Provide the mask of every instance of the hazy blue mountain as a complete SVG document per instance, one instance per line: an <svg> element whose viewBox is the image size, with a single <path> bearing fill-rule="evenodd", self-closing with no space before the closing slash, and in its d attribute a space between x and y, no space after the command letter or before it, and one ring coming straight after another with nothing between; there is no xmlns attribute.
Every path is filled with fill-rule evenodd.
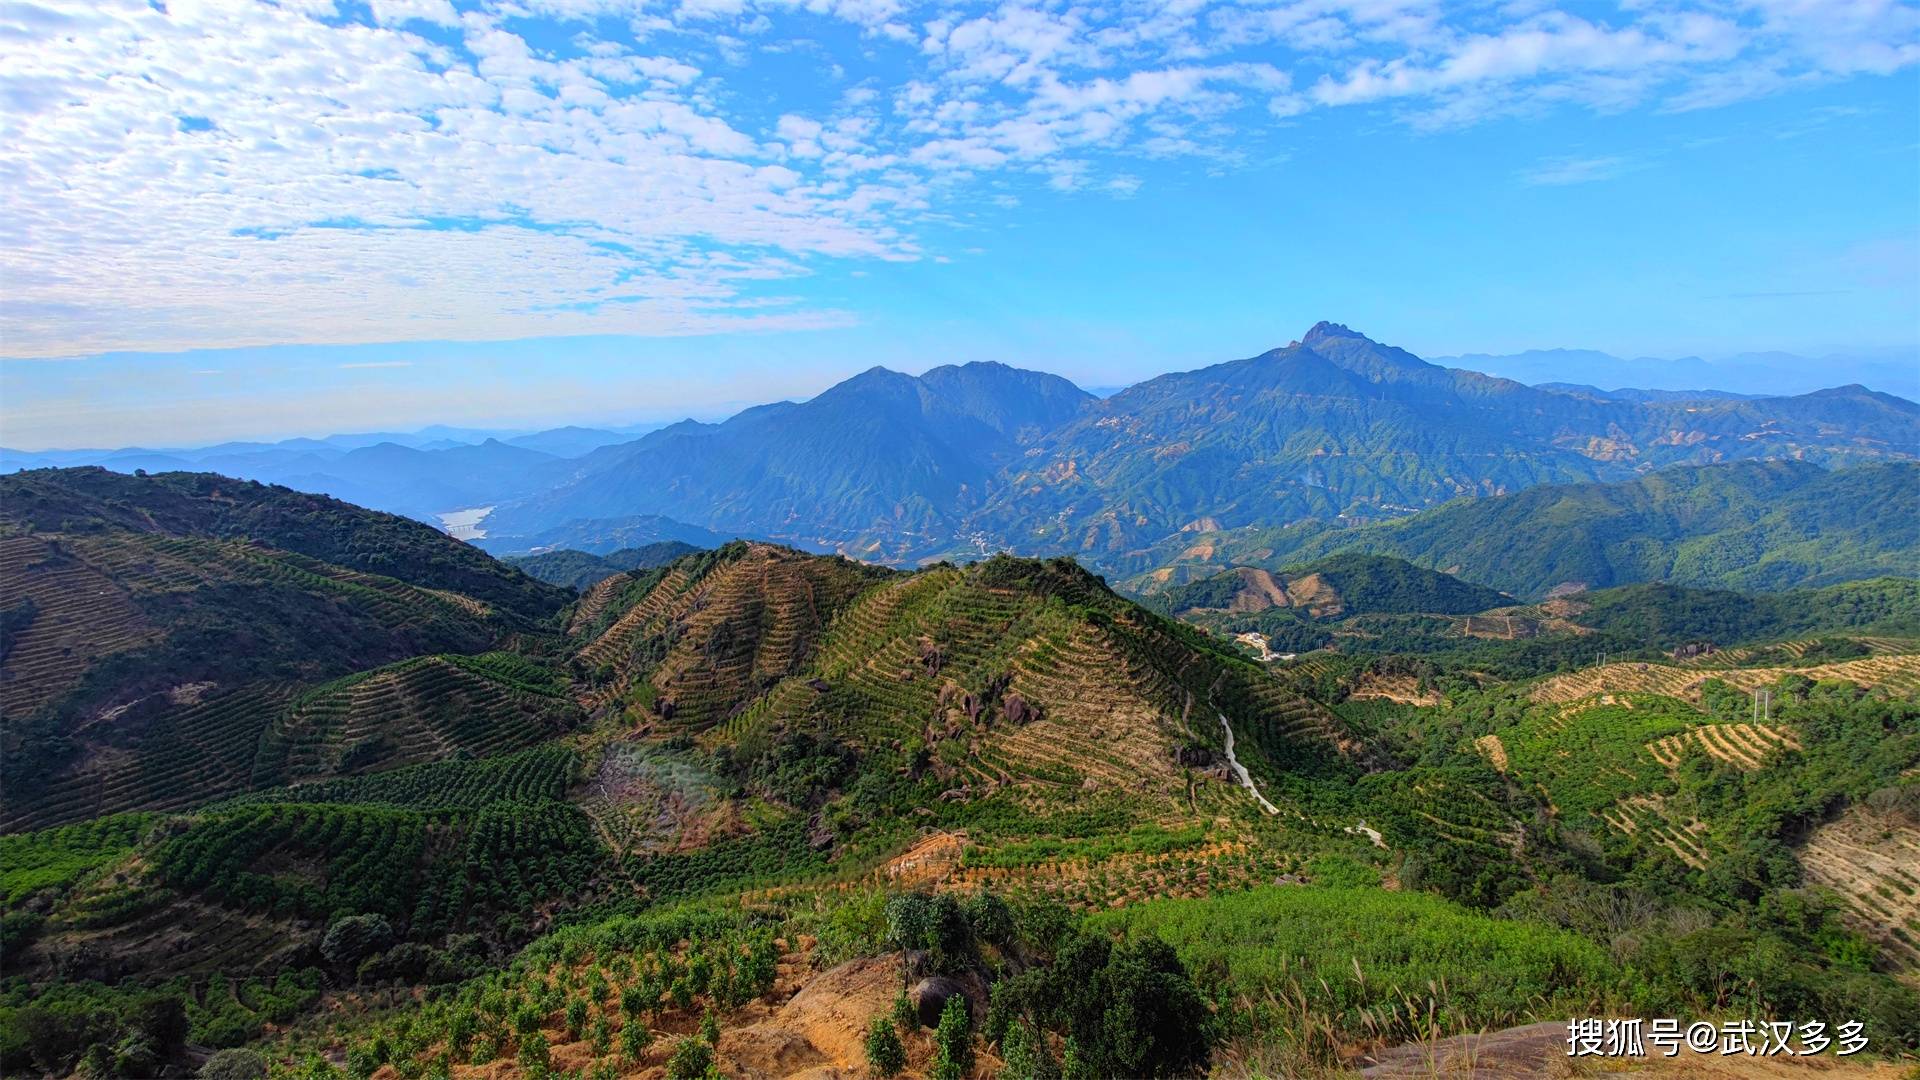
<svg viewBox="0 0 1920 1080"><path fill-rule="evenodd" d="M566 426L505 439L506 444L566 458L578 457L602 447L632 441L636 435L602 429L574 426Z"/></svg>
<svg viewBox="0 0 1920 1080"><path fill-rule="evenodd" d="M1466 495L1501 495L1544 484L1626 480L1657 468L1747 459L1794 458L1827 465L1920 456L1920 405L1855 383L1791 397L1688 388L1710 365L1679 366L1671 381L1562 381L1539 386L1429 362L1334 323L1319 323L1299 341L1253 358L1168 374L1096 398L1059 377L990 364L938 367L916 377L875 367L806 401L757 405L720 422L683 421L653 430L571 427L493 437L478 429L435 427L384 437L376 433L213 446L0 454L0 468L98 463L120 471L205 470L322 493L429 520L446 511L492 506L485 546L501 554L567 548L598 554L663 538L710 545L738 535L895 563L1008 549L1031 554L1073 554L1104 570L1138 569L1143 555L1199 533L1313 520L1344 524L1389 520ZM1549 358L1561 369L1598 365L1600 355L1558 351Z"/></svg>
<svg viewBox="0 0 1920 1080"><path fill-rule="evenodd" d="M487 521L490 548L523 551L559 525L635 515L659 515L723 532L833 549L873 558L900 558L949 544L962 513L985 502L1000 471L1037 440L1086 408L1094 399L1062 378L988 363L935 368L918 378L877 367L846 380L804 403L782 402L750 409L716 425L685 420L619 446L604 447L576 460L574 477L554 489L505 505ZM564 536L564 545L590 550L577 534Z"/></svg>
<svg viewBox="0 0 1920 1080"><path fill-rule="evenodd" d="M1743 400L1766 395L1741 394L1728 391L1703 389L1691 390L1624 388L1605 390L1594 386L1572 383L1537 383L1535 388L1611 400L1650 402L1666 402L1699 400L1712 401Z"/></svg>
<svg viewBox="0 0 1920 1080"><path fill-rule="evenodd" d="M1856 350L1813 357L1778 351L1744 353L1710 360L1692 356L1674 359L1645 357L1629 359L1589 349L1541 349L1501 355L1478 353L1429 358L1435 364L1490 373L1532 384L1561 383L1690 391L1710 387L1729 392L1756 395L1798 395L1842 381L1855 382L1910 398L1920 398L1920 352L1910 348Z"/></svg>

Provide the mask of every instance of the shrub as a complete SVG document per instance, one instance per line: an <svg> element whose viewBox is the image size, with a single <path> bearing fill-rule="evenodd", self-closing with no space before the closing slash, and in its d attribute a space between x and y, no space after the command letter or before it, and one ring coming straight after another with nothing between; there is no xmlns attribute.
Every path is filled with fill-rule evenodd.
<svg viewBox="0 0 1920 1080"><path fill-rule="evenodd" d="M887 1017L875 1017L870 1026L865 1042L865 1055L870 1071L877 1077L891 1077L899 1073L906 1065L906 1051L894 1026Z"/></svg>
<svg viewBox="0 0 1920 1080"><path fill-rule="evenodd" d="M235 1048L220 1050L210 1056L197 1073L199 1080L264 1080L268 1072L268 1063L262 1055L252 1050Z"/></svg>
<svg viewBox="0 0 1920 1080"><path fill-rule="evenodd" d="M653 1040L653 1034L646 1024L636 1017L628 1019L621 1029L619 1040L621 1058L629 1063L636 1063L643 1057Z"/></svg>
<svg viewBox="0 0 1920 1080"><path fill-rule="evenodd" d="M998 1077L1002 1080L1059 1080L1061 1070L1052 1057L1044 1036L1027 1021L1023 1019L1012 1023L1002 1041L1001 1050L1004 1066Z"/></svg>
<svg viewBox="0 0 1920 1080"><path fill-rule="evenodd" d="M971 1074L974 1062L971 1015L966 999L957 994L947 1000L942 1010L935 1036L936 1052L933 1075L942 1078L962 1078Z"/></svg>
<svg viewBox="0 0 1920 1080"><path fill-rule="evenodd" d="M535 1076L544 1076L549 1072L551 1065L549 1044L544 1032L536 1030L521 1036L517 1056L517 1063L529 1074Z"/></svg>
<svg viewBox="0 0 1920 1080"><path fill-rule="evenodd" d="M712 1046L701 1038L683 1037L676 1044L667 1064L666 1071L667 1080L707 1080L718 1075L714 1062L714 1051Z"/></svg>
<svg viewBox="0 0 1920 1080"><path fill-rule="evenodd" d="M330 924L321 942L321 951L324 958L338 970L354 971L362 959L389 947L393 939L393 931L386 918L376 914L363 914L338 918Z"/></svg>
<svg viewBox="0 0 1920 1080"><path fill-rule="evenodd" d="M1033 969L997 984L986 1032L1005 1041L1021 1020L1063 1032L1069 1039L1071 1064L1092 1074L1149 1077L1189 1075L1204 1069L1210 1055L1209 1015L1204 1002L1172 947L1151 936L1116 946L1103 937L1084 935L1068 940L1051 966Z"/></svg>

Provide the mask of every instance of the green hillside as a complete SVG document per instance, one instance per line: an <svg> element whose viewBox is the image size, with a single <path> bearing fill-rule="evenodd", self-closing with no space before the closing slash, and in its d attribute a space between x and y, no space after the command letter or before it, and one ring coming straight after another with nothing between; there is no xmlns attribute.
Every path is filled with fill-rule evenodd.
<svg viewBox="0 0 1920 1080"><path fill-rule="evenodd" d="M481 600L246 542L121 527L13 533L25 579L82 566L93 588L38 589L11 602L7 659L51 656L36 626L132 627L98 655L77 652L72 687L115 687L186 624L142 604L169 588L211 611L210 576L256 574L264 595L342 595L341 639L403 645L447 633L474 647L386 656L327 645L174 655L201 683L162 682L120 712L70 691L12 737L45 774L8 780L1 843L0 1067L10 1074L148 1076L194 1069L211 1050L244 1047L282 1075L475 1078L863 1072L896 1041L908 1075L955 1074L961 1060L1071 1063L1097 1075L1192 1075L1252 1060L1271 1075L1324 1075L1393 1045L1589 1012L1718 1019L1823 1010L1860 1019L1884 1051L1920 1050L1920 885L1903 853L1920 840L1920 580L1882 579L1755 596L1661 584L1622 586L1530 605L1402 559L1344 553L1261 576L1244 569L1179 591L1183 619L1284 617L1329 647L1264 664L1205 630L1128 600L1072 560L1002 557L904 571L740 541L599 581L549 617L522 619ZM904 982L944 974L975 995L971 1014L925 998L896 1004ZM105 594L124 608L58 606Z"/></svg>
<svg viewBox="0 0 1920 1080"><path fill-rule="evenodd" d="M1189 536L1129 559L1129 566L1147 571L1127 580L1130 588L1149 593L1235 563L1277 569L1340 551L1392 555L1529 599L1553 592L1652 581L1755 592L1811 587L1882 575L1914 576L1920 566L1920 465L1892 461L1827 471L1806 462L1770 461L1670 469L1625 482L1541 486L1506 495L1458 501L1399 520L1350 528L1310 523L1279 529L1250 529Z"/></svg>
<svg viewBox="0 0 1920 1080"><path fill-rule="evenodd" d="M617 550L601 556L573 550L549 551L534 555L511 557L504 561L533 577L552 585L582 591L613 575L662 566L699 549L692 544L668 540Z"/></svg>
<svg viewBox="0 0 1920 1080"><path fill-rule="evenodd" d="M511 641L530 641L565 602L565 595L421 524L315 497L195 473L139 477L80 469L27 472L0 478L0 612L7 613L0 667L0 706L9 720L0 742L5 784L0 820L15 828L126 810L175 807L302 775L349 772L470 749L526 744L567 729L576 710L564 697L495 711L501 694L526 696L510 667L466 659ZM341 743L290 775L261 761L277 750L268 734L310 686L396 662L466 680L466 688L434 680L380 701L378 710L334 731L307 727L302 737ZM375 676L360 693L396 680Z"/></svg>
<svg viewBox="0 0 1920 1080"><path fill-rule="evenodd" d="M164 473L140 478L96 468L28 470L0 476L0 522L10 531L75 534L156 534L184 538L242 541L295 554L351 570L401 580L420 588L444 590L469 596L513 618L532 621L550 615L565 603L565 595L413 519L372 511L334 499L203 473Z"/></svg>

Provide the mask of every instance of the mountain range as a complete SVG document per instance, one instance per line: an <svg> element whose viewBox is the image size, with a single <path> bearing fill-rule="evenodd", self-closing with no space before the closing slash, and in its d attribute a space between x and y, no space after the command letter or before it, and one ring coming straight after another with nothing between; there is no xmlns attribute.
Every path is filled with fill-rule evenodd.
<svg viewBox="0 0 1920 1080"><path fill-rule="evenodd" d="M1098 398L1055 376L988 363L938 367L916 377L875 367L805 401L758 405L717 424L687 420L630 439L598 429L566 429L470 443L476 432L422 433L409 445L371 435L324 443L230 444L194 454L116 453L99 462L119 471L197 468L271 482L430 520L454 510L488 511L473 536L496 555L567 549L603 553L669 539L706 547L742 536L903 566L990 553L1072 554L1101 572L1141 573L1141 559L1198 534L1308 522L1347 525L1390 520L1464 496L1500 496L1547 484L1627 481L1661 468L1785 457L1826 466L1920 456L1920 405L1853 384L1789 397L1753 397L1713 391L1607 390L1568 382L1537 386L1434 364L1337 324L1321 322L1292 344L1238 361L1164 375ZM6 452L0 462L16 466L67 462Z"/></svg>
<svg viewBox="0 0 1920 1080"><path fill-rule="evenodd" d="M429 521L448 511L487 504L558 480L567 472L564 461L607 445L627 442L659 425L645 425L620 431L571 426L521 434L435 426L412 432L377 432L263 442L230 442L195 448L155 448L89 449L30 452L0 448L0 471L53 467L100 466L121 473L199 471L283 485Z"/></svg>
<svg viewBox="0 0 1920 1080"><path fill-rule="evenodd" d="M1098 569L1122 569L1135 554L1189 532L1315 520L1346 522L1387 520L1464 495L1500 495L1541 484L1626 479L1666 466L1785 456L1823 463L1911 457L1920 450L1920 405L1853 385L1789 398L1608 393L1538 387L1434 365L1336 324L1321 323L1294 344L1255 357L1148 380L1101 399L1050 376L989 364L937 368L917 378L875 368L806 402L765 405L718 425L684 423L573 460L568 478L526 498L505 498L486 523L488 549L504 553L547 547L611 550L606 533L623 516L658 515L728 535L758 537L895 564L1003 550L1035 554L1071 553Z"/></svg>

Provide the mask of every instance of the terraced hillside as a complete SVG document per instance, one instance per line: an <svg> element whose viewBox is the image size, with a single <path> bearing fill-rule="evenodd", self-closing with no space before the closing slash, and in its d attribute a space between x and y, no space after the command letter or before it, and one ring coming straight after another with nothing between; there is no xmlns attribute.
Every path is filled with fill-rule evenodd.
<svg viewBox="0 0 1920 1080"><path fill-rule="evenodd" d="M450 655L421 657L347 677L306 692L290 703L261 734L252 774L254 785L267 786L364 771L371 762L384 769L453 757L482 758L515 751L563 734L575 725L579 714L563 687L544 677L547 673L506 652L473 657Z"/></svg>
<svg viewBox="0 0 1920 1080"><path fill-rule="evenodd" d="M546 617L566 602L566 594L412 519L373 511L334 499L209 473L165 473L135 477L92 467L22 471L0 476L0 521L12 532L47 534L151 533L164 536L241 541L304 556L338 567L471 597L513 619L531 621Z"/></svg>
<svg viewBox="0 0 1920 1080"><path fill-rule="evenodd" d="M1907 815L1877 810L1865 805L1849 809L1844 815L1814 831L1798 853L1809 880L1834 891L1843 898L1854 926L1872 937L1905 975L1920 976L1920 827Z"/></svg>
<svg viewBox="0 0 1920 1080"><path fill-rule="evenodd" d="M591 688L581 699L591 709L625 696L639 707L682 726L700 729L730 717L778 680L802 669L831 619L867 585L891 573L843 559L813 557L772 545L735 543L707 555L684 558L650 574L628 579L618 592L590 593L579 613L594 613L584 628L590 636L574 656L575 666L587 674Z"/></svg>
<svg viewBox="0 0 1920 1080"><path fill-rule="evenodd" d="M1545 703L1564 703L1603 693L1646 693L1697 699L1709 679L1716 679L1738 689L1753 690L1771 685L1789 674L1813 680L1839 680L1863 686L1883 686L1901 694L1920 690L1920 653L1884 654L1866 659L1799 667L1722 668L1709 670L1654 663L1627 663L1609 664L1547 679L1532 689L1533 700Z"/></svg>
<svg viewBox="0 0 1920 1080"><path fill-rule="evenodd" d="M420 660L415 676L372 678L367 688L394 687L395 695L343 710L345 727L308 717L293 723L285 740L326 745L318 757L280 761L287 751L263 738L298 692L322 682L417 656L478 654L536 629L565 602L565 593L540 584L425 526L328 500L204 475L120 476L96 470L45 470L0 477L0 709L9 719L0 743L5 782L0 828L20 828L130 809L169 809L287 779L403 764L445 752L517 748L565 729L575 711L545 673L536 704L525 678L504 668L484 672L465 660Z"/></svg>
<svg viewBox="0 0 1920 1080"><path fill-rule="evenodd" d="M146 710L130 710L75 730L74 738L88 750L26 791L11 791L0 813L0 831L11 832L133 810L177 810L260 788L377 771L452 757L481 757L523 749L561 735L577 725L581 714L560 686L526 681L525 661L510 654L446 655L419 657L310 688L284 681L258 683L220 694L197 687L160 695Z"/></svg>
<svg viewBox="0 0 1920 1080"><path fill-rule="evenodd" d="M1806 617L1726 595L1648 587L1449 615L1451 578L1363 561L1346 584L1272 581L1286 595L1333 587L1346 610L1305 619L1332 639L1310 655L1259 664L1225 640L1126 600L1071 560L992 559L907 573L741 542L606 579L539 617L432 577L405 579L238 537L120 527L0 533L25 582L0 611L8 656L78 658L74 686L9 735L53 764L0 807L0 952L0 1070L13 1074L155 1075L197 1068L206 1050L246 1045L294 1076L591 1077L865 1071L894 1038L910 1075L964 1075L954 1055L977 1052L980 1073L1043 1054L1099 1075L1188 1075L1247 1062L1272 1075L1329 1075L1388 1044L1630 1007L1708 1018L1786 1015L1806 1000L1865 1021L1880 1046L1917 1048L1911 820L1920 738L1910 582L1848 584ZM973 997L974 1036L927 1034L928 994L894 1006L903 976L945 975ZM39 608L76 599L35 579L62 574L126 605L62 609L89 633L35 638ZM297 642L237 593L334 607ZM1405 611L1371 610L1394 581L1419 586ZM1164 1059L1112 1057L1144 1031ZM1115 1035L1109 1001L1144 1019ZM466 648L384 655L445 637ZM1771 714L1753 716L1753 687L1771 692ZM176 646L177 669L138 666Z"/></svg>

